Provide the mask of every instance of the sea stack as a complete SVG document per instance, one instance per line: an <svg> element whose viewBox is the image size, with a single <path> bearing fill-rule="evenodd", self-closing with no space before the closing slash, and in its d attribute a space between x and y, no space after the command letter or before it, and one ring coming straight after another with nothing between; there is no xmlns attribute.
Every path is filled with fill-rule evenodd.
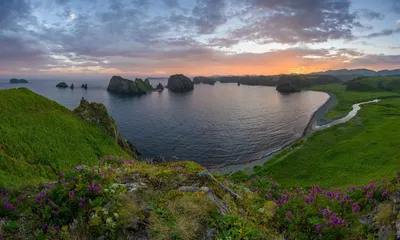
<svg viewBox="0 0 400 240"><path fill-rule="evenodd" d="M160 82L156 87L157 90L162 91L164 90L164 88L162 84Z"/></svg>
<svg viewBox="0 0 400 240"><path fill-rule="evenodd" d="M61 82L57 84L56 87L59 88L68 88L68 84L65 83L65 82Z"/></svg>
<svg viewBox="0 0 400 240"><path fill-rule="evenodd" d="M20 79L12 78L14 79L10 79L9 83L15 84L20 83L27 83L29 82L25 79Z"/></svg>
<svg viewBox="0 0 400 240"><path fill-rule="evenodd" d="M169 77L167 86L169 90L170 90L173 92L186 92L191 91L194 89L194 85L192 81L187 77L182 74L177 74Z"/></svg>
<svg viewBox="0 0 400 240"><path fill-rule="evenodd" d="M74 89L74 84L72 83L70 87L72 89Z"/></svg>
<svg viewBox="0 0 400 240"><path fill-rule="evenodd" d="M123 78L120 76L113 76L110 80L107 90L107 91L117 93L128 95L140 95L145 94L153 90L152 86L138 77L135 81Z"/></svg>

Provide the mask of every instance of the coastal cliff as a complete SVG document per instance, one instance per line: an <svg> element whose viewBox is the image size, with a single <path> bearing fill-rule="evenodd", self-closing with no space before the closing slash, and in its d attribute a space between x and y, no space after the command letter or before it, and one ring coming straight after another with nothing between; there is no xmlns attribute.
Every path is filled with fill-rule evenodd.
<svg viewBox="0 0 400 240"><path fill-rule="evenodd" d="M81 117L85 120L91 123L94 123L100 126L105 132L108 136L112 137L117 144L125 151L130 155L136 159L139 159L140 154L136 148L127 140L122 138L119 132L116 124L114 119L109 115L107 109L103 104L99 103L90 103L86 100L82 99L79 106L74 111L77 115Z"/></svg>

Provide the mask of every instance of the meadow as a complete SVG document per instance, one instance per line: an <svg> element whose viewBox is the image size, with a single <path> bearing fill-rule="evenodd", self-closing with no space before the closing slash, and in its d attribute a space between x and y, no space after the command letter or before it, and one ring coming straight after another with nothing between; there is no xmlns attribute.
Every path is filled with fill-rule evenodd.
<svg viewBox="0 0 400 240"><path fill-rule="evenodd" d="M337 96L338 102L326 116L332 118L339 118L345 116L351 109L352 104L375 99L382 99L381 102L363 105L356 117L346 123L337 125L322 131L315 132L298 146L292 148L268 161L264 165L255 167L254 175L266 175L273 178L285 186L310 186L318 184L324 187L343 187L355 184L364 184L372 179L380 179L392 176L399 170L400 162L400 153L398 149L400 143L398 123L400 122L400 101L398 93L386 91L363 92L347 91L344 85L333 84L335 85L314 86L314 90L330 92Z"/></svg>
<svg viewBox="0 0 400 240"><path fill-rule="evenodd" d="M48 181L54 179L59 171L69 170L78 165L85 164L90 166L105 154L115 154L126 157L127 155L121 148L96 125L88 123L66 108L53 101L34 93L27 89L21 87L20 89L2 90L0 92L0 186L15 186L43 181Z"/></svg>

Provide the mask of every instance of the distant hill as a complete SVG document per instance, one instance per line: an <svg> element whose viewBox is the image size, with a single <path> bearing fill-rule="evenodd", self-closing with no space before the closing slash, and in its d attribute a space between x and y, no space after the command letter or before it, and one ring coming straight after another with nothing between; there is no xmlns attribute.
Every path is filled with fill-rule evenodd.
<svg viewBox="0 0 400 240"><path fill-rule="evenodd" d="M345 82L350 81L358 77L364 77L385 76L393 76L400 75L400 69L375 71L368 69L341 69L337 70L327 70L329 71L311 73L311 75L315 75L326 74L335 76Z"/></svg>
<svg viewBox="0 0 400 240"><path fill-rule="evenodd" d="M376 92L381 91L396 92L400 92L400 76L387 76L385 77L360 77L346 83L346 90L352 91L365 92L371 92L375 91Z"/></svg>

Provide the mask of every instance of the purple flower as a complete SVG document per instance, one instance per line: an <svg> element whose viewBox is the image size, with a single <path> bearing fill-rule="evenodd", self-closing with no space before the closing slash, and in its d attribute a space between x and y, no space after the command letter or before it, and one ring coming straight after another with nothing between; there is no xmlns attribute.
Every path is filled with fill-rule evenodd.
<svg viewBox="0 0 400 240"><path fill-rule="evenodd" d="M109 155L109 159L112 160L113 160L113 156L111 155Z"/></svg>
<svg viewBox="0 0 400 240"><path fill-rule="evenodd" d="M382 192L382 196L387 196L389 192L389 189L387 188L386 187L385 191Z"/></svg>
<svg viewBox="0 0 400 240"><path fill-rule="evenodd" d="M45 224L43 224L42 227L43 232L45 232L46 233L48 229L48 226Z"/></svg>
<svg viewBox="0 0 400 240"><path fill-rule="evenodd" d="M367 200L368 198L372 198L373 196L373 192L372 191L368 191L366 195Z"/></svg>
<svg viewBox="0 0 400 240"><path fill-rule="evenodd" d="M73 200L74 199L75 191L69 191L69 200Z"/></svg>
<svg viewBox="0 0 400 240"><path fill-rule="evenodd" d="M360 206L354 203L352 205L353 212L357 213L358 212L360 211Z"/></svg>
<svg viewBox="0 0 400 240"><path fill-rule="evenodd" d="M252 192L257 193L258 192L258 188L255 188L251 189Z"/></svg>
<svg viewBox="0 0 400 240"><path fill-rule="evenodd" d="M101 188L101 185L99 184L93 184L88 186L88 190L92 192L99 192Z"/></svg>
<svg viewBox="0 0 400 240"><path fill-rule="evenodd" d="M293 217L293 215L291 211L287 211L285 215L286 215L287 218L292 219Z"/></svg>
<svg viewBox="0 0 400 240"><path fill-rule="evenodd" d="M64 174L62 171L60 171L57 177L60 179Z"/></svg>
<svg viewBox="0 0 400 240"><path fill-rule="evenodd" d="M84 202L83 198L80 198L79 201L79 207L83 207L84 206L83 202Z"/></svg>
<svg viewBox="0 0 400 240"><path fill-rule="evenodd" d="M319 234L322 230L322 225L321 224L317 224L316 226L316 230Z"/></svg>
<svg viewBox="0 0 400 240"><path fill-rule="evenodd" d="M271 194L265 194L265 199L269 200L272 196Z"/></svg>

